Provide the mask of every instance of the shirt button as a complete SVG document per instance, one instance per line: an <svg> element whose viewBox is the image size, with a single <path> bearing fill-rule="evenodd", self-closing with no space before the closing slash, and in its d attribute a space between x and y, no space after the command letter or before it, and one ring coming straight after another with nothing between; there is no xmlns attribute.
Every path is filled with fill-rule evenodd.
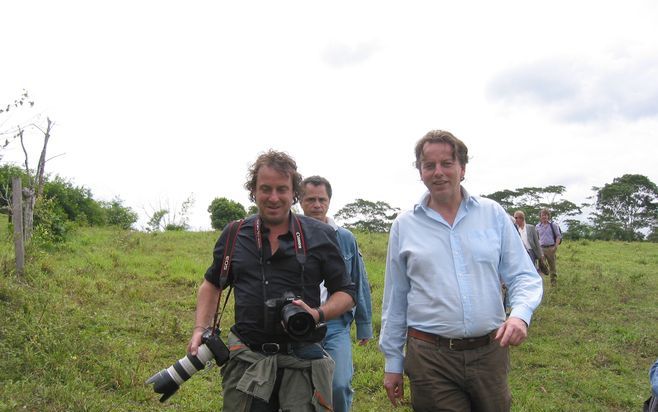
<svg viewBox="0 0 658 412"><path fill-rule="evenodd" d="M268 261L265 263L269 265L272 263L269 261Z"/></svg>

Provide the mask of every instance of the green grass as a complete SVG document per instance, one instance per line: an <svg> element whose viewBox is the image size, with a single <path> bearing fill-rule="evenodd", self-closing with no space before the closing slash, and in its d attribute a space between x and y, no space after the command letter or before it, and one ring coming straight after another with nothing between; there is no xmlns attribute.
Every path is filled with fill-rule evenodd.
<svg viewBox="0 0 658 412"><path fill-rule="evenodd" d="M220 379L217 367L197 374L163 405L144 382L149 376L184 356L192 325L197 288L210 261L217 232L190 233L178 232L152 234L102 229L79 229L64 246L30 254L25 276L19 278L13 271L12 244L0 219L0 411L162 411L217 411L221 406ZM535 313L528 341L512 350L511 384L515 411L637 411L649 393L648 368L658 355L658 244L609 242L563 242L558 258L559 288L547 287L542 305ZM382 389L383 359L376 346L376 338L365 347L355 346L355 411L387 411L392 409ZM367 265L373 293L374 328L379 334L387 236L357 234ZM230 311L222 321L225 332L233 319Z"/></svg>

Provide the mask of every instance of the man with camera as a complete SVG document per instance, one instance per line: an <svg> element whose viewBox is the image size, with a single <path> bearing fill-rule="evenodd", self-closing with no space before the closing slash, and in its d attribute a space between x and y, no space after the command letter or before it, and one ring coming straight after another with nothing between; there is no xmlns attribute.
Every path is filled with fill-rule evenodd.
<svg viewBox="0 0 658 412"><path fill-rule="evenodd" d="M224 410L231 411L309 411L331 410L331 382L334 364L319 344L325 335L324 321L340 316L354 306L355 287L347 275L334 230L329 226L309 217L292 214L291 207L299 198L302 179L292 158L285 153L271 150L260 155L250 169L245 186L260 212L243 220L233 244L225 228L216 244L211 265L199 290L194 331L188 349L191 355L195 355L202 342L202 334L212 323L222 291L228 284L234 286L235 322L229 335L230 358L222 369ZM220 276L227 245L232 245L229 276ZM320 307L319 284L323 281L331 295Z"/></svg>
<svg viewBox="0 0 658 412"><path fill-rule="evenodd" d="M332 187L328 180L319 176L312 176L305 179L302 183L302 194L300 204L305 214L329 225L335 230L348 273L356 288L356 305L353 311L348 311L339 317L327 322L327 333L324 343L324 348L335 361L335 367L333 379L333 406L335 412L347 412L351 409L353 394L353 390L351 384L353 375L352 348L350 333L352 323L356 323L356 337L360 345L364 345L373 337L372 326L372 316L370 286L364 264L354 235L348 230L337 226L333 220L327 216L332 196ZM327 299L327 289L322 285L321 290L322 301Z"/></svg>
<svg viewBox="0 0 658 412"><path fill-rule="evenodd" d="M509 345L520 345L525 340L532 315L542 296L542 280L537 273L509 216L501 206L488 199L470 195L461 185L468 160L467 146L448 131L433 130L417 142L415 149L415 165L427 190L413 209L399 215L391 227L386 264L380 347L385 356L384 387L391 403L396 406L403 398L403 371L410 379L412 408L418 412L451 411L510 411L511 395L508 383L509 359ZM501 283L507 285L511 312L507 319L501 296Z"/></svg>

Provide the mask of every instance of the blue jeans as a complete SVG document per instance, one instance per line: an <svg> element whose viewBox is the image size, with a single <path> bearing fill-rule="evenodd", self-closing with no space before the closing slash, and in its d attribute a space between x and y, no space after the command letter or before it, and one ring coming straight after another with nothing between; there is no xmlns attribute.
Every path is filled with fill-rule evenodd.
<svg viewBox="0 0 658 412"><path fill-rule="evenodd" d="M343 319L340 318L327 321L327 332L324 343L324 348L329 354L335 362L335 367L332 385L332 391L333 407L335 412L346 412L350 411L353 395L353 390L351 385L353 373L352 352L352 347L350 335L350 330L351 322L346 325Z"/></svg>

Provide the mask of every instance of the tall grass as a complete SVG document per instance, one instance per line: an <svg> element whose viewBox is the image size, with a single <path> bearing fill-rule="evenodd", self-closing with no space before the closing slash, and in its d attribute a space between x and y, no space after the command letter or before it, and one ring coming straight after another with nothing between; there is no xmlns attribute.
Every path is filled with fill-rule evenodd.
<svg viewBox="0 0 658 412"><path fill-rule="evenodd" d="M211 252L218 233L173 232L152 234L103 229L80 229L66 244L30 255L24 277L18 277L12 269L11 243L0 229L0 410L45 411L217 411L221 406L219 369L215 368L198 373L165 404L160 404L152 390L143 383L152 374L183 357L192 326L197 288L211 259ZM545 300L535 314L528 339L522 346L512 349L511 382L515 411L637 411L649 392L647 369L658 355L658 245L648 243L564 242L559 252L559 287L551 289L546 282ZM355 346L355 411L386 411L392 409L382 390L383 358L376 348L376 338L365 347ZM380 327L381 302L387 236L356 234L362 248L372 286L375 335ZM231 309L222 321L225 333L233 320Z"/></svg>

